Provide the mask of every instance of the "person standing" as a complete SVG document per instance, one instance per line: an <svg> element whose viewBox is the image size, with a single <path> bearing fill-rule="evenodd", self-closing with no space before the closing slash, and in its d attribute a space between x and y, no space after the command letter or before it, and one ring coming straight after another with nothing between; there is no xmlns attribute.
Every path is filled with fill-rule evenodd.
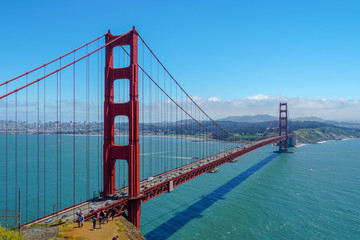
<svg viewBox="0 0 360 240"><path fill-rule="evenodd" d="M80 227L81 219L81 215L78 215L77 224L78 222L78 227Z"/></svg>
<svg viewBox="0 0 360 240"><path fill-rule="evenodd" d="M81 227L83 227L84 217L83 213L82 215L81 213L80 218Z"/></svg>
<svg viewBox="0 0 360 240"><path fill-rule="evenodd" d="M102 229L101 222L102 224L102 219L101 215L98 216L99 228Z"/></svg>
<svg viewBox="0 0 360 240"><path fill-rule="evenodd" d="M91 218L93 222L93 230L96 230L96 217L94 216Z"/></svg>
<svg viewBox="0 0 360 240"><path fill-rule="evenodd" d="M106 220L108 224L109 221L109 212L108 210L105 212L106 216Z"/></svg>
<svg viewBox="0 0 360 240"><path fill-rule="evenodd" d="M99 214L102 220L102 223L104 223L105 219L105 215L104 211L101 211L100 214Z"/></svg>

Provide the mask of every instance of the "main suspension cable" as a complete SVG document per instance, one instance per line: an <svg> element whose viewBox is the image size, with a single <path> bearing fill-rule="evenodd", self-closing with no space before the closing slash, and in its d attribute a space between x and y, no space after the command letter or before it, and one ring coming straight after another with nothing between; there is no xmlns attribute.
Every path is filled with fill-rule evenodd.
<svg viewBox="0 0 360 240"><path fill-rule="evenodd" d="M0 85L1 86L11 82L22 77L31 73L37 70L47 66L48 65L59 60L60 60L65 57L85 47L99 39L105 36L108 33L105 33L97 38L81 46L76 49L69 52L55 59L40 66L16 77L2 83Z"/></svg>

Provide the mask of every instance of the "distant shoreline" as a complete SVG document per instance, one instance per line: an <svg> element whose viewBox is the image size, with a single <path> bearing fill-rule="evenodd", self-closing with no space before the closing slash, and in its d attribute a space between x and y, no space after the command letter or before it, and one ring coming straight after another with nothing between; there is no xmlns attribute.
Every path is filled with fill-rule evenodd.
<svg viewBox="0 0 360 240"><path fill-rule="evenodd" d="M29 136L34 136L38 135L45 136L55 136L59 135L64 136L75 136L88 137L86 136L92 137L96 137L103 136L103 134L99 135L100 134L81 134L75 133L77 134L69 133L63 133L55 134L57 133L45 134L40 133L38 134L31 134L19 133L16 135L20 136L20 135L24 136L28 135ZM189 136L184 136L166 135L144 135L144 137L164 137L177 138L177 137L186 139L195 140L201 140L212 141L215 139L211 139L207 138L205 139L201 137ZM117 135L116 133L115 137L119 137L129 136L127 135L122 135L124 134ZM12 133L8 133L8 135L14 136L17 134ZM7 135L4 133L0 133L0 135Z"/></svg>
<svg viewBox="0 0 360 240"><path fill-rule="evenodd" d="M333 139L323 140L311 143L300 143L295 145L295 147L301 147L305 145L314 144L314 145L319 144L323 144L329 142L344 141L350 140L353 139L360 139L360 138L356 137L346 137L348 138L337 139Z"/></svg>
<svg viewBox="0 0 360 240"><path fill-rule="evenodd" d="M336 141L344 141L352 139L357 139L360 137L343 137L345 138L333 139L323 139L316 141L306 142L302 142L297 140L298 143L294 146L297 147L301 147L305 145L312 144L322 144L327 142ZM179 138L193 140L215 141L217 140L215 139L205 138L201 137L189 136L164 135L154 135L148 134L150 135L143 135L143 137L155 137L159 138L163 137L170 138ZM44 134L40 133L39 135L44 136L55 136L59 135L69 137L67 136L85 137L89 136L90 137L96 137L103 136L103 134L99 135L100 134L85 134L81 133L81 134L77 133L73 134L74 133L60 133L58 134L54 133ZM18 133L17 136L35 136L39 134L34 134L30 133L28 134L22 133ZM115 137L120 137L129 136L127 135L121 134L119 135L115 135ZM9 136L14 136L17 134L12 133L8 133ZM251 140L242 140L245 142L251 142ZM0 133L0 135L7 135L4 133Z"/></svg>

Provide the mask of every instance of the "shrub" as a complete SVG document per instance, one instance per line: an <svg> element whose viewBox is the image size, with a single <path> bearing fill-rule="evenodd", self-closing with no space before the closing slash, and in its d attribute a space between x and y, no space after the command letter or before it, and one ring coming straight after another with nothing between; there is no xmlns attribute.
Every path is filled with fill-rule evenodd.
<svg viewBox="0 0 360 240"><path fill-rule="evenodd" d="M20 233L22 232L15 232L10 230L6 231L6 229L1 227L0 225L0 239L3 240L24 240L24 238L22 234Z"/></svg>

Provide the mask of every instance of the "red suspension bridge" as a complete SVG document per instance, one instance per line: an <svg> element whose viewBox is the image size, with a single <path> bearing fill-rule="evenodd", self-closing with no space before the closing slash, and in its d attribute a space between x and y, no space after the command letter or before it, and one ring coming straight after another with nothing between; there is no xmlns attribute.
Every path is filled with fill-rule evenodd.
<svg viewBox="0 0 360 240"><path fill-rule="evenodd" d="M165 67L136 30L132 29L126 34L114 36L109 32L58 58L8 81L0 83L0 216L1 225L8 225L49 222L61 219L75 219L75 212L81 210L88 218L106 210L113 216L127 213L128 220L140 229L140 208L141 204L186 182L221 165L234 160L244 154L266 145L277 143L281 152L287 152L289 144L294 145L294 136L288 132L288 111L286 103L281 103L273 121L256 140L247 142L226 130L213 120L180 85ZM13 219L21 209L20 223ZM23 191L20 199L19 187Z"/></svg>

